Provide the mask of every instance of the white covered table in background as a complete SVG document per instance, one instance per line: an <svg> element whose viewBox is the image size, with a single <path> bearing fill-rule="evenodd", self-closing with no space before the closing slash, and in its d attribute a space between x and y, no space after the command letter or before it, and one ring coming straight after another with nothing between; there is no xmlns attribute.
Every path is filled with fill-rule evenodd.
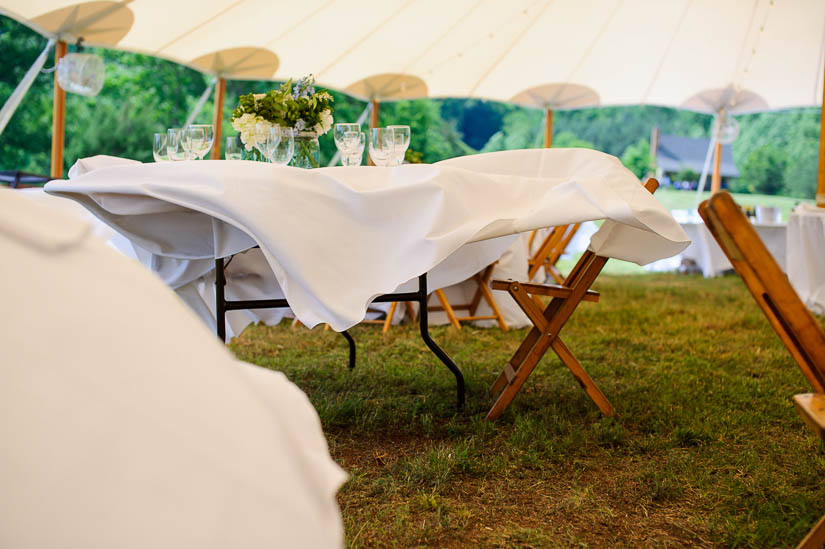
<svg viewBox="0 0 825 549"><path fill-rule="evenodd" d="M825 210L809 204L801 203L793 212L789 218L787 240L787 273L792 286L809 309L818 314L825 315Z"/></svg>
<svg viewBox="0 0 825 549"><path fill-rule="evenodd" d="M718 276L727 270L731 270L732 266L696 211L692 210L673 210L671 213L691 240L691 244L677 256L657 262L649 266L649 270L660 271L677 270L684 260L690 260L694 262L706 278ZM785 271L786 244L787 240L787 225L777 224L753 223L754 228L780 267Z"/></svg>

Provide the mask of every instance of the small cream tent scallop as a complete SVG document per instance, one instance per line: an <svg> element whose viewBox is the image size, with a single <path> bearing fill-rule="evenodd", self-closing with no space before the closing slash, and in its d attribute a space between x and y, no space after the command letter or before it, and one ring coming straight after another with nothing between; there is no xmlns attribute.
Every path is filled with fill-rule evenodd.
<svg viewBox="0 0 825 549"><path fill-rule="evenodd" d="M553 114L554 110L582 108L600 105L600 97L596 91L586 86L572 83L553 83L530 88L519 93L512 98L510 102L529 107L541 108L545 110L545 148L552 147Z"/></svg>
<svg viewBox="0 0 825 549"><path fill-rule="evenodd" d="M215 159L220 158L223 114L226 84L226 78L245 80L267 80L272 79L279 66L279 60L276 54L264 48L240 47L217 51L199 57L187 63L192 67L206 73L213 74L218 77L215 92L215 106L213 120L213 144L211 149L210 158Z"/></svg>
<svg viewBox="0 0 825 549"><path fill-rule="evenodd" d="M689 97L680 107L686 109L715 115L714 125L711 129L711 138L697 192L697 203L704 189L712 152L714 156L714 163L711 187L711 192L716 194L721 188L720 166L722 151L722 145L732 142L738 134L738 124L732 115L764 111L770 109L768 102L757 93L732 84L722 88L704 90Z"/></svg>

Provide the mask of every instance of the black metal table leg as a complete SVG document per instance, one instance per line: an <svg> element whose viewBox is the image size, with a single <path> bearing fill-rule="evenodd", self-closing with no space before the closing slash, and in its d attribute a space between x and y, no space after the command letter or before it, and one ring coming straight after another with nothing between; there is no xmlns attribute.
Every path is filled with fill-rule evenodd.
<svg viewBox="0 0 825 549"><path fill-rule="evenodd" d="M447 367L452 372L456 379L457 401L457 405L458 409L462 409L465 402L465 383L462 372L452 360L434 341L429 334L428 325L427 294L427 283L426 274L419 276L419 290L422 294L422 298L419 302L419 324L421 336L427 346Z"/></svg>
<svg viewBox="0 0 825 549"><path fill-rule="evenodd" d="M456 377L457 391L457 405L460 410L465 402L465 383L462 372L447 354L434 341L429 334L427 304L427 273L418 276L419 286L417 291L404 293L386 294L375 298L373 302L414 301L419 304L419 323L420 335L427 346L452 373ZM236 310L270 308L288 308L290 304L284 299L248 300L227 301L225 297L225 287L226 283L224 258L220 258L215 260L216 270L215 292L216 300L216 317L217 333L220 340L225 343L226 335L225 315L227 311ZM356 347L355 342L351 335L346 330L339 333L347 340L349 348L349 368L353 369L356 362Z"/></svg>
<svg viewBox="0 0 825 549"><path fill-rule="evenodd" d="M224 258L219 258L215 260L216 266L216 279L215 283L216 307L216 315L217 333L218 337L222 343L226 343L225 315L226 311L225 288L226 282L224 268Z"/></svg>

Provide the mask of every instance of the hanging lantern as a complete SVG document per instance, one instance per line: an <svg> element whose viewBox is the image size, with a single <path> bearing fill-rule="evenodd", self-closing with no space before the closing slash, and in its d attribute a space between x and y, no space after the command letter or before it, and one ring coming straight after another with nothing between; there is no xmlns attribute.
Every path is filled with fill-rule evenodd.
<svg viewBox="0 0 825 549"><path fill-rule="evenodd" d="M100 56L88 53L69 53L59 60L57 67L57 80L60 87L68 92L91 97L95 96L101 91L104 82L105 70L103 61Z"/></svg>
<svg viewBox="0 0 825 549"><path fill-rule="evenodd" d="M732 143L738 137L740 129L738 123L735 118L723 109L715 116L711 128L711 135L715 137L717 141L725 145Z"/></svg>

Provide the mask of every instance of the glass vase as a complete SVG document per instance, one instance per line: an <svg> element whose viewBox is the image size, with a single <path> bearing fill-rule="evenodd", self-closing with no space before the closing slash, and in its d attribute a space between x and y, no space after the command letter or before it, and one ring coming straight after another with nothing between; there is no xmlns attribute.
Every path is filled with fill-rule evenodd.
<svg viewBox="0 0 825 549"><path fill-rule="evenodd" d="M297 132L294 138L294 153L290 165L294 167L305 168L318 168L320 165L320 147L318 139L318 134L314 132Z"/></svg>

